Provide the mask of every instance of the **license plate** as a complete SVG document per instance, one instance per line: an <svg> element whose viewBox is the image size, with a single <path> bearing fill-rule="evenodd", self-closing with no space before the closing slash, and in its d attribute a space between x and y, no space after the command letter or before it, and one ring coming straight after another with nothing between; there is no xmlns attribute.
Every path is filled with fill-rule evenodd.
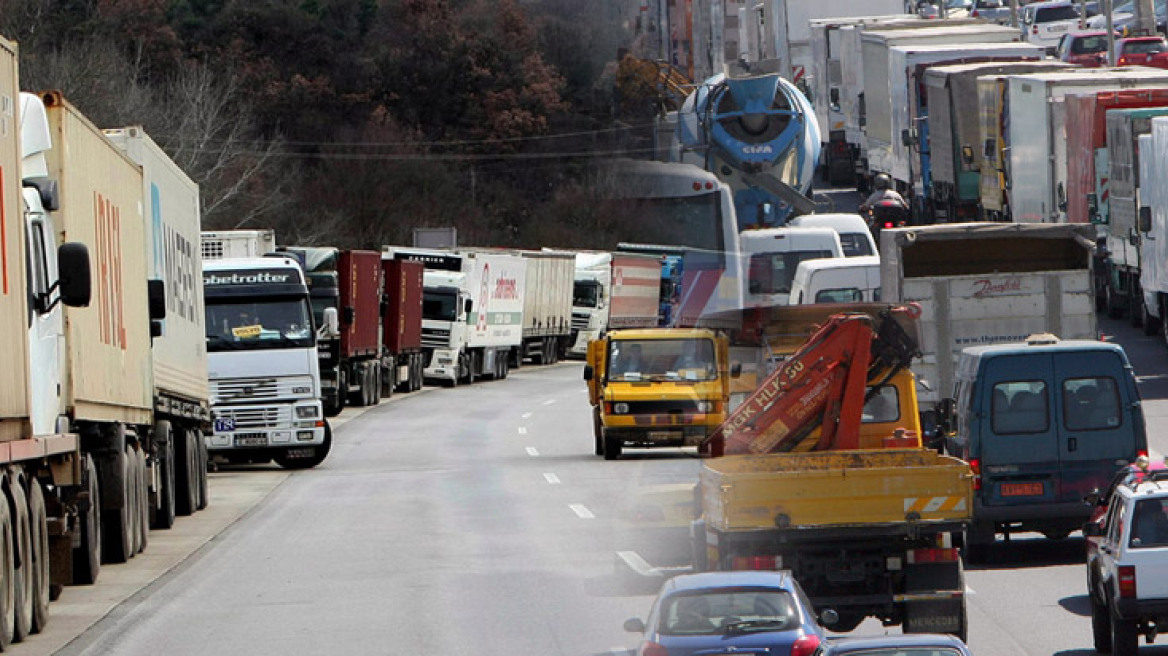
<svg viewBox="0 0 1168 656"><path fill-rule="evenodd" d="M680 438L683 435L675 431L651 431L647 434L650 440L668 440Z"/></svg>
<svg viewBox="0 0 1168 656"><path fill-rule="evenodd" d="M1062 25L1052 25L1047 28L1049 32L1064 32L1068 30L1068 26L1064 24Z"/></svg>
<svg viewBox="0 0 1168 656"><path fill-rule="evenodd" d="M216 418L214 421L214 432L230 432L235 430L235 420L231 418Z"/></svg>
<svg viewBox="0 0 1168 656"><path fill-rule="evenodd" d="M261 435L259 436L236 436L235 441L235 446L240 447L260 447L268 445L268 441L266 436Z"/></svg>
<svg viewBox="0 0 1168 656"><path fill-rule="evenodd" d="M1000 484L1000 492L1002 496L1042 496L1044 488L1041 482L1033 483L1006 483Z"/></svg>

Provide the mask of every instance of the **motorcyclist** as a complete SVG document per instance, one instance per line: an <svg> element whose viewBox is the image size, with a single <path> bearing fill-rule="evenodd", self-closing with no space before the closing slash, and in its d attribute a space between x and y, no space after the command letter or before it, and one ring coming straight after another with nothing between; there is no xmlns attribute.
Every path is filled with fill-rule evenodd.
<svg viewBox="0 0 1168 656"><path fill-rule="evenodd" d="M861 212L866 212L875 208L877 204L886 205L893 203L898 204L902 209L907 210L908 205L904 198L896 191L892 187L892 181L889 175L881 173L875 177L874 184L874 190L870 196L859 206Z"/></svg>

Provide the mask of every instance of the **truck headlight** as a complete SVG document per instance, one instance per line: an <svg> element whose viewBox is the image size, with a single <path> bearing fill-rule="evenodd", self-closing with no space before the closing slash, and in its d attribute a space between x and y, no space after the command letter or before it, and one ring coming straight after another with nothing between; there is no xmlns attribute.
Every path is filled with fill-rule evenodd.
<svg viewBox="0 0 1168 656"><path fill-rule="evenodd" d="M698 412L703 413L710 413L714 411L714 403L710 401L698 401L696 404Z"/></svg>
<svg viewBox="0 0 1168 656"><path fill-rule="evenodd" d="M627 403L617 403L613 405L613 409L614 413L619 414L627 414L629 411L629 407Z"/></svg>
<svg viewBox="0 0 1168 656"><path fill-rule="evenodd" d="M319 409L315 406L299 406L295 408L296 416L299 419L311 419L319 417Z"/></svg>

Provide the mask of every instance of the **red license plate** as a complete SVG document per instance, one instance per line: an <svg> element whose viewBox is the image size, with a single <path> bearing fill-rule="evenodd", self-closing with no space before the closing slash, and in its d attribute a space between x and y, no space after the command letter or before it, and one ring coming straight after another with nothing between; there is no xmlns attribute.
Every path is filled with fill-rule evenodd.
<svg viewBox="0 0 1168 656"><path fill-rule="evenodd" d="M1043 484L1040 482L1032 483L1002 483L999 488L1002 496L1041 496L1043 493Z"/></svg>

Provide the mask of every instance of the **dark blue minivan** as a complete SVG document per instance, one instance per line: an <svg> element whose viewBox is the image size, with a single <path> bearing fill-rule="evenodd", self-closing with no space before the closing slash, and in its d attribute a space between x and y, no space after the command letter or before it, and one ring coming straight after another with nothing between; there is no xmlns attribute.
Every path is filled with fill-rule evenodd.
<svg viewBox="0 0 1168 656"><path fill-rule="evenodd" d="M974 520L965 536L966 556L973 561L983 558L998 533L1037 531L1054 540L1065 537L1089 519L1091 510L1082 499L1093 491L1105 489L1115 472L1147 451L1145 424L1133 370L1121 346L1086 339L1061 341L1051 335L1036 335L1022 343L966 348L960 357L950 425L953 429L944 444L949 453L967 460L974 472Z"/></svg>

